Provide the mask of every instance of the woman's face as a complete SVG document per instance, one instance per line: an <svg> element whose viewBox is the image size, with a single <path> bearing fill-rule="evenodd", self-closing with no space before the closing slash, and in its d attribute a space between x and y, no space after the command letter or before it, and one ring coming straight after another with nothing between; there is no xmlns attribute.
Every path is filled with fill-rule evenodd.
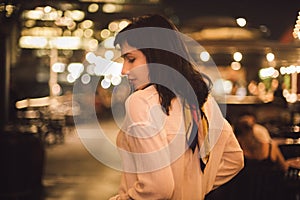
<svg viewBox="0 0 300 200"><path fill-rule="evenodd" d="M124 60L122 71L122 75L127 75L128 81L129 79L130 84L132 84L135 89L139 89L141 88L150 82L149 77L149 70L147 64L145 55L139 50L135 48L130 46L126 41L122 46L121 44L121 50L122 56Z"/></svg>

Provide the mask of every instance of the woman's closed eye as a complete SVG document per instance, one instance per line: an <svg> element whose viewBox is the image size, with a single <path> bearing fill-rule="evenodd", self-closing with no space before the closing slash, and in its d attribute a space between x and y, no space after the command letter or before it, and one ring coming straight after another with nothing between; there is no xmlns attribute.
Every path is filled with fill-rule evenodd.
<svg viewBox="0 0 300 200"><path fill-rule="evenodd" d="M135 58L127 58L127 59L129 63L133 63L135 60Z"/></svg>
<svg viewBox="0 0 300 200"><path fill-rule="evenodd" d="M122 56L124 59L124 60L130 62L128 63L133 63L134 62L136 58L128 55L129 54L126 54Z"/></svg>

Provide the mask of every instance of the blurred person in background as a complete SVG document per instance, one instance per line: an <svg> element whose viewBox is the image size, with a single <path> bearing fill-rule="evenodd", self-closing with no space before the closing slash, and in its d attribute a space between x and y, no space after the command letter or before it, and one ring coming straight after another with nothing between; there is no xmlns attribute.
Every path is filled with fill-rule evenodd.
<svg viewBox="0 0 300 200"><path fill-rule="evenodd" d="M276 144L267 141L263 142L256 137L254 133L254 126L247 121L242 119L235 122L233 126L236 136L244 152L244 168L232 180L218 188L216 192L211 194L207 200L259 200L280 200L285 199L285 190L284 177L289 167Z"/></svg>
<svg viewBox="0 0 300 200"><path fill-rule="evenodd" d="M245 166L248 161L252 160L259 161L263 164L264 163L269 163L276 168L278 168L284 172L288 171L288 165L279 148L276 143L270 141L265 139L263 141L255 132L255 128L256 124L251 123L247 120L241 118L234 126L234 130L238 140L243 150L245 158Z"/></svg>
<svg viewBox="0 0 300 200"><path fill-rule="evenodd" d="M243 121L247 123L251 126L253 127L253 133L256 138L261 142L266 143L271 143L272 141L270 134L267 128L257 122L257 119L255 114L251 112L244 112L239 116L238 120Z"/></svg>
<svg viewBox="0 0 300 200"><path fill-rule="evenodd" d="M147 15L132 19L131 23L117 34L115 41L115 46L120 46L122 57L124 58L122 74L127 76L129 82L135 91L128 97L125 103L125 118L117 138L117 144L122 160L123 169L119 191L111 200L151 200L165 199L178 200L203 200L206 194L232 179L243 168L243 153L230 125L224 118L216 102L209 93L211 87L196 68L195 64L189 60L190 56L188 51L174 24L161 15Z"/></svg>
<svg viewBox="0 0 300 200"><path fill-rule="evenodd" d="M222 195L222 199L239 200L241 199L246 200L280 200L285 199L285 190L284 177L289 168L289 167L276 143L267 141L262 141L258 139L254 132L254 125L244 120L239 120L234 125L234 131L244 153L244 167L240 172L223 190L225 194Z"/></svg>

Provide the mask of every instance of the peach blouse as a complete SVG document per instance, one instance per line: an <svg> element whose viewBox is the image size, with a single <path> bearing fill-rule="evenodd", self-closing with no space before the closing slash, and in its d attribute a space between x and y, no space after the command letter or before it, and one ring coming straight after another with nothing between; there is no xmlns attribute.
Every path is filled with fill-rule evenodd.
<svg viewBox="0 0 300 200"><path fill-rule="evenodd" d="M209 129L210 157L203 172L201 169L199 157L201 157L202 147L201 131L197 131L201 152L197 146L194 152L187 146L186 132L185 124L183 118L183 110L181 102L179 98L174 99L171 104L172 105L168 116L162 111L158 94L154 86L150 86L145 89L134 92L126 101L125 105L126 111L126 115L123 126L117 137L117 143L123 164L123 171L119 190L119 194L111 198L111 200L126 200L130 199L141 200L156 200L160 199L183 200L199 200L204 199L205 195L210 191L225 183L235 176L243 168L243 153L228 122L224 119L217 104L211 96L204 106L204 111L208 119L209 125Z"/></svg>

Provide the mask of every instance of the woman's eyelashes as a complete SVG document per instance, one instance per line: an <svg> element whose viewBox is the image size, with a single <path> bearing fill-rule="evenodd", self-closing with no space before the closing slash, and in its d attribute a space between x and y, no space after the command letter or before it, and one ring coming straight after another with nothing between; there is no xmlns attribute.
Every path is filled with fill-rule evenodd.
<svg viewBox="0 0 300 200"><path fill-rule="evenodd" d="M135 60L135 58L127 55L126 53L124 56L121 56L125 59L124 60L130 63L133 63Z"/></svg>
<svg viewBox="0 0 300 200"><path fill-rule="evenodd" d="M133 63L135 60L135 58L129 58L127 59L129 63Z"/></svg>

